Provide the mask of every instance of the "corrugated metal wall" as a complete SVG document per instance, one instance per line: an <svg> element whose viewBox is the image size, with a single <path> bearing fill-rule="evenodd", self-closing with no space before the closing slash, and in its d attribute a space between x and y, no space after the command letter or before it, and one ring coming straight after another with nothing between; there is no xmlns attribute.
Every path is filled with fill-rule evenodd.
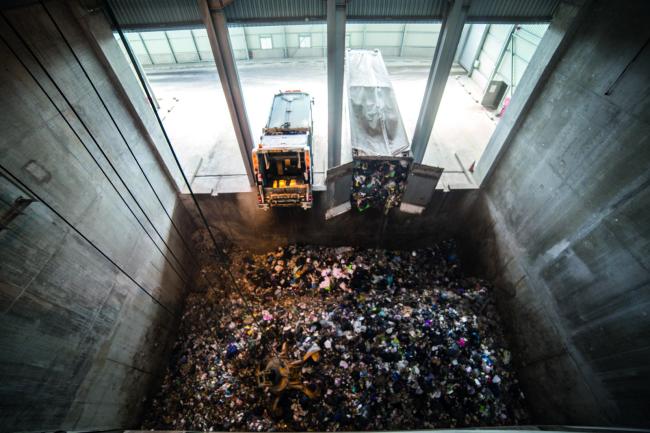
<svg viewBox="0 0 650 433"><path fill-rule="evenodd" d="M235 26L230 28L230 35L233 51L237 60L250 59L311 57L326 57L326 24L307 24L309 25ZM384 56L417 57L432 59L440 30L440 23L350 23L346 29L347 47L353 48L379 49ZM126 36L142 65L205 62L213 62L212 53L205 29L187 29L185 30L127 32ZM270 40L270 46L262 47L261 42L263 38Z"/></svg>
<svg viewBox="0 0 650 433"><path fill-rule="evenodd" d="M353 0L348 3L347 11L348 19L384 19L388 18L393 19L414 19L418 18L439 19L443 16L446 0L402 0L398 1L390 0Z"/></svg>
<svg viewBox="0 0 650 433"><path fill-rule="evenodd" d="M166 28L199 26L202 22L196 0L108 0L121 26L125 28L137 29L157 27ZM310 20L322 21L326 19L326 0L236 0L224 10L228 21L234 23L292 22ZM350 21L381 20L410 21L415 20L440 21L444 15L446 0L348 0L347 16ZM560 0L471 0L468 16L469 22L507 22L516 23L536 21L549 21Z"/></svg>
<svg viewBox="0 0 650 433"><path fill-rule="evenodd" d="M506 82L509 87L509 94L514 91L530 61L548 26L547 24L524 24L519 26L518 25L511 38L512 25L490 25L488 33L478 55L479 66L472 73L472 79L478 84L481 89L485 89L495 66L497 69L493 79ZM499 57L504 47L506 43L506 48L502 58Z"/></svg>
<svg viewBox="0 0 650 433"><path fill-rule="evenodd" d="M109 5L113 10L120 25L125 28L149 28L153 27L166 28L181 27L191 25L201 25L201 20L197 0L108 0Z"/></svg>
<svg viewBox="0 0 650 433"><path fill-rule="evenodd" d="M227 7L225 11L228 21L233 22L242 22L251 21L255 22L291 20L298 20L311 19L322 20L326 15L326 1L320 0L235 0L233 4Z"/></svg>
<svg viewBox="0 0 650 433"><path fill-rule="evenodd" d="M559 0L472 0L470 4L468 15L472 21L480 22L489 21L519 23L529 21L548 21L550 17L559 3Z"/></svg>
<svg viewBox="0 0 650 433"><path fill-rule="evenodd" d="M478 67L474 69L472 76L473 80L478 84L480 88L484 90L491 75L499 60L500 53L512 27L511 25L489 25L487 34L481 47L478 57Z"/></svg>
<svg viewBox="0 0 650 433"><path fill-rule="evenodd" d="M495 75L495 79L505 81L509 86L511 96L522 77L548 26L545 24L525 24L517 27L508 45L502 60Z"/></svg>

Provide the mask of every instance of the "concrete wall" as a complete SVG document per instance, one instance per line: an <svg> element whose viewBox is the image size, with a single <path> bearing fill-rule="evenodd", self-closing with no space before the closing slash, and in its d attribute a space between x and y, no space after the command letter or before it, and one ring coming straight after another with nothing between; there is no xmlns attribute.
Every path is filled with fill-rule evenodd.
<svg viewBox="0 0 650 433"><path fill-rule="evenodd" d="M326 193L314 192L314 208L306 211L299 208L276 208L265 212L257 208L257 198L255 193L222 194L216 196L198 195L199 202L216 234L226 237L239 246L256 251L266 251L292 243L317 245L377 247L403 249L425 247L436 241L458 236L466 228L464 224L478 194L479 190L454 190L447 192L436 190L432 201L422 215L410 215L394 209L386 216L374 209L363 212L351 211L326 221L325 213L328 208ZM189 197L183 196L188 209L192 209Z"/></svg>
<svg viewBox="0 0 650 433"><path fill-rule="evenodd" d="M326 24L310 24L312 25L240 26L234 26L229 29L233 51L237 60L300 57L324 57L326 53ZM263 37L271 39L272 47L264 49L260 44ZM300 47L300 36L307 37L303 44L308 46Z"/></svg>
<svg viewBox="0 0 650 433"><path fill-rule="evenodd" d="M484 272L498 281L500 305L517 348L514 352L536 424L649 425L650 378L650 230L650 172L649 49L640 50L650 35L645 22L649 6L640 0L621 3L597 1L590 6L581 26L482 190L437 191L424 215L349 213L325 222L325 197L317 192L314 210L287 209L259 212L253 193L199 197L211 224L241 246L261 250L293 242L407 248L423 246L442 238L457 237L463 241L464 257L478 256ZM191 265L180 239L162 210L167 208L186 238L192 227L178 199L172 177L160 163L170 159L139 87L103 18L51 1L46 3L104 98L164 204L159 204L76 62L40 5L4 11L85 121L145 212L139 210L70 108L6 23L0 19L0 33L17 55L0 41L0 103L0 163L44 201L28 205L0 233L0 430L99 429L134 428L145 393L161 372L169 340L175 329ZM0 179L0 213L5 217L17 197L30 195L6 177ZM23 60L55 102L51 103L18 61ZM111 179L136 215L131 213L107 180ZM153 226L163 235L164 243L155 236ZM54 107L60 107L72 130ZM115 261L111 264L93 245ZM89 150L71 132L75 129Z"/></svg>
<svg viewBox="0 0 650 433"><path fill-rule="evenodd" d="M0 431L97 430L136 427L146 393L162 373L170 338L174 334L192 266L180 236L188 238L193 226L177 196L174 181L159 162L170 157L154 150L161 142L160 130L149 130L156 122L103 17L52 0L45 3L95 84L160 198L159 203L78 64L41 5L2 11L57 83L125 182L123 186L73 111L6 22L0 18L0 44L0 132L0 164L20 181L0 172L0 214L7 225L0 229ZM17 197L30 197L27 187L41 198L11 220L5 220ZM177 234L163 208L180 228ZM30 77L20 58L38 81ZM127 188L135 195L135 201L128 195ZM53 101L38 87L39 82ZM57 106L72 126L67 125ZM112 180L120 194L108 183ZM132 98L130 103L121 90Z"/></svg>
<svg viewBox="0 0 650 433"><path fill-rule="evenodd" d="M477 209L469 238L483 254L486 275L499 280L501 306L517 343L521 373L536 423L554 424L650 426L650 234L650 50L647 45L650 32L645 19L650 15L650 5L645 1L609 2L600 0L589 4L574 37L544 86L485 186L483 205Z"/></svg>

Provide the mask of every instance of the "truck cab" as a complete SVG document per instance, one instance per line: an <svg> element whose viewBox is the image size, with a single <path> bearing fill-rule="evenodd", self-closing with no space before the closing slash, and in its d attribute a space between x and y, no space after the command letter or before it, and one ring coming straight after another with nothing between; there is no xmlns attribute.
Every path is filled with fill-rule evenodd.
<svg viewBox="0 0 650 433"><path fill-rule="evenodd" d="M267 210L272 207L292 207L297 206L307 209L311 208L313 200L312 193L313 176L312 171L312 135L313 131L312 110L312 100L309 94L298 90L291 90L278 93L274 96L270 114L257 148L253 149L252 156L258 199L258 207Z"/></svg>

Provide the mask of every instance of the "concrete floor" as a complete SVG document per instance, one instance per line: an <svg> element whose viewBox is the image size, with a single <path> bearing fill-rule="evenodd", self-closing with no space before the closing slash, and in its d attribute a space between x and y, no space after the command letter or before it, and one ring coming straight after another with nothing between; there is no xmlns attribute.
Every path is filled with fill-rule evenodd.
<svg viewBox="0 0 650 433"><path fill-rule="evenodd" d="M248 189L244 167L216 70L208 65L186 66L148 69L147 74L159 104L164 124L186 172L193 180L193 187L197 193L244 191ZM478 103L478 90L461 68L452 70L423 163L444 167L446 172L441 181L444 185L467 184L460 162L467 168L480 157L496 125L496 118ZM238 67L251 128L254 139L258 138L267 119L273 95L280 90L299 89L309 92L315 100L313 111L314 125L314 166L316 183L322 183L327 164L327 112L326 65L324 59L291 59L283 61L240 61ZM412 138L431 62L422 59L390 59L386 60L408 136ZM345 161L350 156L349 143L344 134L342 154Z"/></svg>

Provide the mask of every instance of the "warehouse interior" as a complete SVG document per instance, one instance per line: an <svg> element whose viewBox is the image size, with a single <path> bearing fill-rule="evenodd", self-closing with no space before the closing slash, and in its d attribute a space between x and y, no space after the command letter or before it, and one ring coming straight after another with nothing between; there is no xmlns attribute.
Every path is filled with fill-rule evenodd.
<svg viewBox="0 0 650 433"><path fill-rule="evenodd" d="M247 182L244 164L232 164L239 150L236 137L229 125L204 121L226 110L226 99L220 92L219 80L205 29L128 31L126 37L148 78L151 89L162 112L166 129L177 146L184 170L193 175L192 184L196 192L233 192L247 189ZM499 109L485 108L478 103L490 80L499 79L508 84L508 97L512 95L549 24L477 24L467 23L463 30L438 116L439 120L432 131L424 161L432 165L445 167L440 184L471 184L462 172L479 159L499 119ZM270 100L277 90L288 83L308 92L317 102L314 107L316 165L317 183L324 183L327 142L326 24L258 25L230 26L229 32L252 131L261 131L266 121L268 107L254 102L261 99ZM420 23L399 23L351 23L346 26L346 49L380 49L387 63L407 133L412 137L422 101L412 96L423 94L440 30L440 22ZM234 156L223 158L225 151Z"/></svg>
<svg viewBox="0 0 650 433"><path fill-rule="evenodd" d="M570 0L40 0L7 0L0 5L0 344L0 432L94 432L137 430L216 431L432 430L461 428L534 429L561 431L646 431L650 426L650 103L650 4L644 1ZM383 60L409 147L409 171L401 205L366 210L355 206L350 167L358 168L353 129L349 60L356 50ZM257 187L261 144L275 93L298 90L313 96L310 130L311 181L307 206L263 208L263 189ZM273 362L298 368L301 380L277 391L259 371L285 374Z"/></svg>

